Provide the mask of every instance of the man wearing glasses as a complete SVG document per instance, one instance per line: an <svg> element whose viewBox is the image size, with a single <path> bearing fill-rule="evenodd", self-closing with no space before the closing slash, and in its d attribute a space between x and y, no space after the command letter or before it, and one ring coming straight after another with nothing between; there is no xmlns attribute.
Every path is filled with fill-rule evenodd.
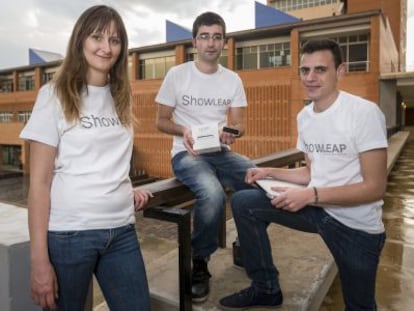
<svg viewBox="0 0 414 311"><path fill-rule="evenodd" d="M242 82L237 74L219 65L219 58L225 45L225 21L214 12L206 12L197 17L193 25L193 45L197 51L197 60L177 65L169 70L155 99L158 106L156 124L159 130L173 136L172 157L172 167L177 179L189 187L195 196L193 229L192 236L192 255L193 259L192 276L192 297L194 302L202 302L207 299L209 292L209 280L211 276L207 266L210 256L218 248L218 232L224 209L226 195L223 186L233 190L245 189L251 187L244 182L247 169L255 166L249 159L230 150L229 146L244 134L244 112L247 102ZM207 153L200 153L194 150L194 140L192 127L213 123L217 130L219 150ZM230 127L231 134L225 130Z"/></svg>
<svg viewBox="0 0 414 311"><path fill-rule="evenodd" d="M305 185L305 188L274 187L281 194L270 200L261 189L250 189L237 192L232 196L231 205L238 233L243 264L252 285L237 293L225 297L220 300L221 309L238 310L257 307L277 308L283 304L283 296L278 277L279 273L273 262L269 239L266 229L271 222L305 232L318 233L327 245L337 265L346 310L377 310L375 298L375 283L379 257L385 241L384 226L382 220L382 199L387 185L387 143L385 119L377 104L337 89L337 83L345 71L340 48L333 40L322 39L309 41L302 48L300 75L302 84L311 102L300 111L297 118L298 132L297 148L305 153L306 166L294 169L274 168L249 168L246 178L247 182L252 183L259 179L271 177L277 179Z"/></svg>

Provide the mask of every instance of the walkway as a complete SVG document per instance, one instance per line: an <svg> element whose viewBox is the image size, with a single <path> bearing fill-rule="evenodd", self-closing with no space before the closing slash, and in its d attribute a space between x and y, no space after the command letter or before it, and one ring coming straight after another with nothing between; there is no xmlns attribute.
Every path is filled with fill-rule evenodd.
<svg viewBox="0 0 414 311"><path fill-rule="evenodd" d="M406 144L389 177L387 191L384 200L384 212L383 219L386 227L387 237L386 243L382 254L378 273L377 288L377 302L379 311L407 311L414 310L414 215L414 127L404 129L410 131L410 135ZM339 280L336 278L325 299L320 311L332 311L343 310L342 296L340 289Z"/></svg>

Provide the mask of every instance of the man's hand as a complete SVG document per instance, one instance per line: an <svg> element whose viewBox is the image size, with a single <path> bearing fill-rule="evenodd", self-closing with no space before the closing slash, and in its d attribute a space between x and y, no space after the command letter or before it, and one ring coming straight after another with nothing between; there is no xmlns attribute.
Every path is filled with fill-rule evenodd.
<svg viewBox="0 0 414 311"><path fill-rule="evenodd" d="M247 171L245 179L245 182L249 184L253 184L256 180L260 179L264 179L268 177L267 172L265 168L251 168L247 170Z"/></svg>
<svg viewBox="0 0 414 311"><path fill-rule="evenodd" d="M224 144L229 145L233 144L236 140L237 136L233 134L220 130L220 134L219 132L220 137L220 141Z"/></svg>
<svg viewBox="0 0 414 311"><path fill-rule="evenodd" d="M198 154L197 152L193 150L194 141L191 130L187 128L183 130L183 143L185 147L190 154L194 156L197 156Z"/></svg>
<svg viewBox="0 0 414 311"><path fill-rule="evenodd" d="M313 189L309 187L307 188L301 188L301 189L293 187L273 187L272 189L281 193L271 200L271 204L276 208L281 209L292 212L296 212L300 210L309 204L312 204L314 200L314 193Z"/></svg>

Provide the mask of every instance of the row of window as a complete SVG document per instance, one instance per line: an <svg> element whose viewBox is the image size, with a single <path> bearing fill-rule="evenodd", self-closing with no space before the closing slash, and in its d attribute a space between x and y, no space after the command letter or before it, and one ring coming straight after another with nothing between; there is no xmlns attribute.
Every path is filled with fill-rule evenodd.
<svg viewBox="0 0 414 311"><path fill-rule="evenodd" d="M283 42L262 44L254 44L240 47L236 47L235 56L235 70L250 70L289 66L291 63L291 52L290 41ZM343 52L348 71L368 71L368 59L369 35L366 33L332 37L330 37L338 42ZM172 55L153 58L141 59L138 65L138 79L144 80L157 79L162 79L171 67L175 65L175 56ZM26 73L19 75L19 91L27 91L34 90L34 76ZM11 79L0 80L0 92L13 92L13 82ZM228 51L224 49L220 58L220 62L224 67L228 67ZM186 53L186 61L197 60L197 54L195 50L191 49ZM54 72L44 72L42 76L42 83L44 84L53 78Z"/></svg>
<svg viewBox="0 0 414 311"><path fill-rule="evenodd" d="M274 7L282 11L287 11L303 9L321 6L322 5L335 4L341 2L338 0L280 0L275 2Z"/></svg>
<svg viewBox="0 0 414 311"><path fill-rule="evenodd" d="M0 112L0 123L11 122L13 121L13 113L11 112ZM26 123L29 119L31 115L31 111L20 111L22 112L18 112L18 116L17 117L19 122L21 122Z"/></svg>
<svg viewBox="0 0 414 311"><path fill-rule="evenodd" d="M19 83L18 87L18 91L30 91L35 89L35 82L34 75L30 73L21 73L18 78ZM14 90L13 84L13 80L11 79L3 79L5 80L0 80L0 92L13 92ZM55 72L44 72L42 75L42 84L45 84L52 79Z"/></svg>
<svg viewBox="0 0 414 311"><path fill-rule="evenodd" d="M237 47L235 52L235 70L253 70L287 66L291 66L291 52L290 41L276 43L252 45L241 47ZM330 38L338 42L343 52L344 60L346 62L348 71L368 71L368 57L369 37L367 33L332 37ZM139 79L162 79L166 73L174 64L174 56L167 56L155 58L143 59L139 61ZM219 62L227 68L227 50L224 50ZM186 57L186 61L195 60L198 54L194 53L187 53Z"/></svg>

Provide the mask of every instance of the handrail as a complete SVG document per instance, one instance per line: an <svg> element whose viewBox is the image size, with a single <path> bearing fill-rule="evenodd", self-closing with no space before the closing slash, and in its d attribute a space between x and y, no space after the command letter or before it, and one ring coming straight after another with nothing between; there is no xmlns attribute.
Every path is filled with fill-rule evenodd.
<svg viewBox="0 0 414 311"><path fill-rule="evenodd" d="M160 180L136 187L138 189L146 189L151 191L155 196L149 200L147 208L149 208L161 205L174 205L195 199L193 195L189 189L174 177L162 180ZM283 151L270 154L253 160L256 165L262 167L279 167L288 166L301 161L304 160L304 156L302 152L294 148Z"/></svg>

